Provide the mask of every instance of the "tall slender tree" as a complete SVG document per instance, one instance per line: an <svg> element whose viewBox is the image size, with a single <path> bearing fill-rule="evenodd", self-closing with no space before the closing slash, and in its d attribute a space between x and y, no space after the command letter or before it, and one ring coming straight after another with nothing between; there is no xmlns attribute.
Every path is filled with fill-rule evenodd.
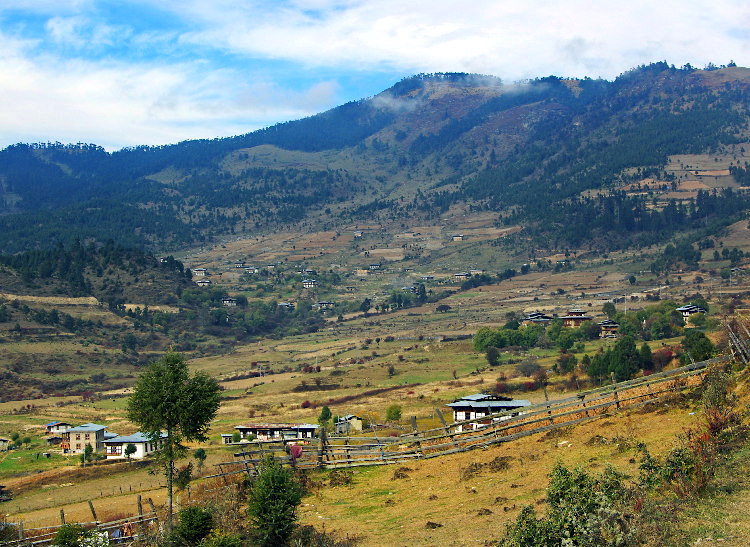
<svg viewBox="0 0 750 547"><path fill-rule="evenodd" d="M216 380L201 372L190 377L187 364L183 356L177 353L169 352L149 366L137 381L134 391L128 402L127 417L155 442L159 442L162 433L166 433L164 446L159 455L164 465L167 482L168 502L168 528L172 527L174 461L186 454L186 448L181 444L183 440L192 441L204 441L211 421L219 407L219 395L220 389Z"/></svg>

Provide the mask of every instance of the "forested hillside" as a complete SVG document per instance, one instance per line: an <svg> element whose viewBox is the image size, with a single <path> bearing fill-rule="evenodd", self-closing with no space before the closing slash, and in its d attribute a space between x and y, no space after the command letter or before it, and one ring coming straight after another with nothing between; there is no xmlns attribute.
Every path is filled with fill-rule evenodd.
<svg viewBox="0 0 750 547"><path fill-rule="evenodd" d="M626 246L661 241L699 219L706 225L734 220L747 205L741 188L747 184L747 162L740 161L748 138L748 95L750 71L733 65L704 70L658 63L631 70L613 81L548 77L508 85L496 78L466 74L419 75L402 81L373 98L350 103L318 115L231 138L191 141L156 147L134 147L110 153L95 145L49 143L13 145L0 153L0 249L7 254L64 243L114 240L121 244L162 250L179 248L233 234L250 234L302 223L353 222L365 215L375 219L434 218L455 205L497 212L500 222L524 226L524 237L560 248L594 241L599 246ZM665 190L676 190L683 179L667 166L672 156L690 154L711 154L736 157L723 183L734 191L705 188L700 198L665 195ZM641 192L627 192L627 186L647 180L661 183Z"/></svg>

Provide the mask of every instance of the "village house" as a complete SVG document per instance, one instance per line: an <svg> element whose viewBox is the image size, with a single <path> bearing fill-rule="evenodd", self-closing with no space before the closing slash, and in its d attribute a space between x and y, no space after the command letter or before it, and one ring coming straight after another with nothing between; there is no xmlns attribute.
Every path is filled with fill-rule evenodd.
<svg viewBox="0 0 750 547"><path fill-rule="evenodd" d="M613 320L607 319L597 323L600 328L600 338L617 338L617 331L620 325Z"/></svg>
<svg viewBox="0 0 750 547"><path fill-rule="evenodd" d="M240 434L241 440L256 440L269 442L274 441L281 441L309 439L313 438L319 426L317 424L297 423L261 423L257 424L247 424L234 427Z"/></svg>
<svg viewBox="0 0 750 547"><path fill-rule="evenodd" d="M520 325L527 326L535 324L545 325L552 321L553 317L546 315L541 312L534 312L530 313L520 321Z"/></svg>
<svg viewBox="0 0 750 547"><path fill-rule="evenodd" d="M237 305L237 300L234 298L230 297L226 297L222 299L222 305L228 307L236 307Z"/></svg>
<svg viewBox="0 0 750 547"><path fill-rule="evenodd" d="M413 286L403 286L405 287L401 287L401 290L405 292L409 292L415 294L418 292L417 287Z"/></svg>
<svg viewBox="0 0 750 547"><path fill-rule="evenodd" d="M432 275L424 275L420 276L420 279L424 281L432 281L434 280L434 276Z"/></svg>
<svg viewBox="0 0 750 547"><path fill-rule="evenodd" d="M60 421L53 421L45 425L46 433L48 435L60 435L68 431L72 427L71 423Z"/></svg>
<svg viewBox="0 0 750 547"><path fill-rule="evenodd" d="M468 272L458 272L460 273L455 273L453 277L455 281L463 281L467 280L471 278L471 274Z"/></svg>
<svg viewBox="0 0 750 547"><path fill-rule="evenodd" d="M238 261L234 263L234 267L240 269L245 267L245 262L243 261Z"/></svg>
<svg viewBox="0 0 750 547"><path fill-rule="evenodd" d="M354 231L353 234L354 238L360 238L363 236L363 232L361 231Z"/></svg>
<svg viewBox="0 0 750 547"><path fill-rule="evenodd" d="M382 266L383 265L379 263L369 264L369 270L380 270Z"/></svg>
<svg viewBox="0 0 750 547"><path fill-rule="evenodd" d="M314 288L318 286L318 281L313 279L304 279L302 282L302 286L307 289Z"/></svg>
<svg viewBox="0 0 750 547"><path fill-rule="evenodd" d="M516 400L506 397L482 393L478 393L463 397L446 405L452 408L454 423L472 419L471 423L458 425L456 431L473 430L485 427L493 422L497 422L506 420L524 413L518 409L532 405L528 400ZM491 415L508 411L508 413L502 416L488 417Z"/></svg>
<svg viewBox="0 0 750 547"><path fill-rule="evenodd" d="M246 268L245 269L245 273L250 275L258 273L258 268L254 267L248 267Z"/></svg>
<svg viewBox="0 0 750 547"><path fill-rule="evenodd" d="M568 315L560 317L563 321L563 326L568 328L572 328L579 327L584 323L592 320L592 317L585 315L584 311L580 309L573 309L568 312Z"/></svg>
<svg viewBox="0 0 750 547"><path fill-rule="evenodd" d="M682 306L675 309L682 314L683 318L686 322L689 321L690 317L696 313L700 313L704 314L707 312L704 308L690 304Z"/></svg>
<svg viewBox="0 0 750 547"><path fill-rule="evenodd" d="M318 302L313 306L316 307L320 310L326 310L335 308L335 304L334 302L326 301L320 301L322 302Z"/></svg>
<svg viewBox="0 0 750 547"><path fill-rule="evenodd" d="M475 275L479 275L483 274L484 271L480 269L472 269L468 272L473 276Z"/></svg>
<svg viewBox="0 0 750 547"><path fill-rule="evenodd" d="M457 241L464 241L465 237L463 234L454 234L456 235L452 235L452 241L456 242Z"/></svg>
<svg viewBox="0 0 750 547"><path fill-rule="evenodd" d="M294 304L287 302L281 302L276 305L280 308L285 309L291 311L295 309L295 308Z"/></svg>
<svg viewBox="0 0 750 547"><path fill-rule="evenodd" d="M356 292L356 287L352 286L346 286L345 289L346 292Z"/></svg>
<svg viewBox="0 0 750 547"><path fill-rule="evenodd" d="M208 275L208 272L206 268L196 268L192 270L192 272L194 277L204 277Z"/></svg>
<svg viewBox="0 0 750 547"><path fill-rule="evenodd" d="M342 416L337 419L334 425L335 433L341 435L347 435L354 431L362 431L364 423L363 419L355 415L345 415L347 416Z"/></svg>
<svg viewBox="0 0 750 547"><path fill-rule="evenodd" d="M2 438L0 436L0 451L7 451L9 448L11 441L10 439Z"/></svg>
<svg viewBox="0 0 750 547"><path fill-rule="evenodd" d="M91 423L81 425L71 428L62 434L63 439L61 443L61 449L66 453L83 453L87 445L91 445L95 452L100 452L104 450L104 441L112 438L118 435L107 432L107 426Z"/></svg>
<svg viewBox="0 0 750 547"><path fill-rule="evenodd" d="M212 285L212 284L211 280L205 279L200 279L196 281L196 284L201 287L207 287Z"/></svg>
<svg viewBox="0 0 750 547"><path fill-rule="evenodd" d="M126 436L117 436L104 441L106 458L109 459L122 459L126 458L125 450L130 443L137 449L130 457L134 459L143 459L148 455L163 448L167 435L166 433L161 433L158 440L153 440L146 434L139 431L134 434Z"/></svg>

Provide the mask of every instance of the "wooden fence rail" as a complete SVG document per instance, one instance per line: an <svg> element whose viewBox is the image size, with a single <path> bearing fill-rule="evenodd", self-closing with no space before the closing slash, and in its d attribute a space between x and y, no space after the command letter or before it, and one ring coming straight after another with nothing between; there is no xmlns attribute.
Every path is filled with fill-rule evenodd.
<svg viewBox="0 0 750 547"><path fill-rule="evenodd" d="M258 443L258 450L247 447L235 455L237 460L220 464L220 470L225 466L243 466L218 475L245 472L253 473L263 457L272 456L282 463L302 468L316 468L333 469L373 465L396 464L408 459L437 457L509 441L525 436L581 423L599 418L612 411L644 404L698 383L709 365L727 362L728 357L720 357L673 370L593 389L565 398L532 405L523 409L492 414L481 418L459 421L436 428L406 433L396 437L323 437L318 447L305 446L302 456L293 461L286 451L284 441Z"/></svg>

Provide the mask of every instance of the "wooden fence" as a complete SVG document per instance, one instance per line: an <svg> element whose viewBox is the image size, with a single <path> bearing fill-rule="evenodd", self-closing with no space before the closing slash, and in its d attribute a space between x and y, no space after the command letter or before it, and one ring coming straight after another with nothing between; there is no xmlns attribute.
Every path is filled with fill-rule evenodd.
<svg viewBox="0 0 750 547"><path fill-rule="evenodd" d="M272 456L283 463L303 469L316 468L331 469L393 464L407 460L431 458L485 447L540 433L597 419L612 411L644 404L698 383L709 365L728 361L728 357L720 357L673 370L593 389L565 398L537 404L522 409L492 414L483 418L447 423L439 409L435 409L443 427L418 431L416 425L416 418L412 418L412 432L393 437L362 436L350 437L327 437L323 431L316 444L303 445L301 455L294 459L288 452L289 446L284 442L261 442L236 444L242 450L235 454L236 460L219 464L220 472L212 477L220 477L238 473L254 474L259 463L267 456Z"/></svg>
<svg viewBox="0 0 750 547"><path fill-rule="evenodd" d="M137 499L138 514L134 516L117 520L102 522L97 519L96 511L92 502L88 502L94 520L90 522L80 522L76 523L90 529L95 529L100 533L112 538L111 543L126 544L131 543L139 537L143 537L147 530L158 526L158 518L156 509L151 498L146 499L151 511L144 512L140 494ZM11 523L4 523L17 531L18 539L2 542L3 546L39 546L51 544L58 531L66 522L64 510L60 509L60 525L48 526L37 528L24 528L23 522Z"/></svg>
<svg viewBox="0 0 750 547"><path fill-rule="evenodd" d="M222 478L241 473L255 474L257 466L269 455L283 463L302 469L335 469L394 464L415 459L427 459L489 446L531 435L578 424L603 417L611 411L649 403L671 393L676 393L687 387L697 385L710 365L727 362L730 357L720 357L680 368L579 393L573 396L524 407L520 415L518 409L494 414L478 419L447 423L439 409L434 409L443 426L419 431L415 417L411 419L412 432L393 437L364 436L348 437L327 437L324 431L314 444L304 445L301 454L294 459L288 452L290 446L283 442L237 443L236 460L217 464L220 472L200 479ZM98 522L93 504L89 502L94 521L82 525L96 528L112 537L114 530L122 530L126 522L131 523L133 532L117 541L126 544L158 522L156 509L149 497L150 512L144 513L140 496L138 496L138 516L107 522ZM19 539L3 543L10 546L49 545L60 525L24 530L23 523L16 523ZM61 525L65 523L65 515L61 509Z"/></svg>

